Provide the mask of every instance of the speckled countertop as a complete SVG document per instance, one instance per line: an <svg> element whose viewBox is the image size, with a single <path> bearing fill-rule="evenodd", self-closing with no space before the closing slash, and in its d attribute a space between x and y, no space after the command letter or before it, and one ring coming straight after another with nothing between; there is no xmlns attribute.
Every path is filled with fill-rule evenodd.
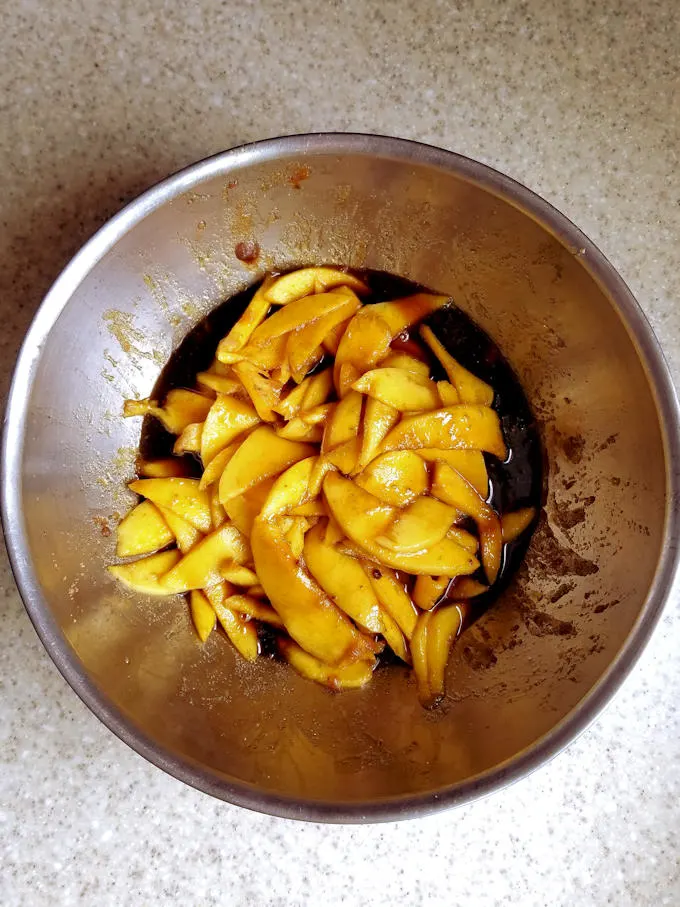
<svg viewBox="0 0 680 907"><path fill-rule="evenodd" d="M192 3L72 0L49 5L22 0L5 7L0 35L0 213L0 384L4 394L19 342L44 292L79 245L123 203L164 175L198 158L235 144L277 134L321 130L373 131L421 139L483 160L530 185L578 223L604 250L635 292L664 345L676 378L680 378L680 21L675 0L456 2L385 2L282 0ZM376 827L324 827L264 818L214 801L161 773L124 746L91 715L58 675L29 625L3 554L1 584L4 595L0 691L0 904L70 904L305 905L372 904L577 905L675 905L680 903L680 670L680 623L673 600L645 655L607 712L569 750L516 786L468 807L427 820Z"/></svg>

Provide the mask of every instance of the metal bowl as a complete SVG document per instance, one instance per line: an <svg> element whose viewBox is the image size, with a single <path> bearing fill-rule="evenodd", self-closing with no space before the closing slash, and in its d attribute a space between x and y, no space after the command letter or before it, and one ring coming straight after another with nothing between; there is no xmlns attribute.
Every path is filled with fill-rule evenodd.
<svg viewBox="0 0 680 907"><path fill-rule="evenodd" d="M199 789L242 806L286 817L351 822L399 819L462 803L519 778L557 752L588 724L627 674L652 630L676 573L678 554L678 405L659 347L631 293L595 246L556 210L522 186L478 163L425 145L374 136L328 134L282 138L238 148L196 164L151 189L113 218L79 252L48 293L30 329L18 362L5 420L3 512L6 538L19 588L37 632L65 679L108 727L151 762ZM113 526L132 501L124 482L132 476L140 422L120 418L123 398L148 395L173 348L211 308L271 269L324 262L387 270L447 293L491 335L518 372L542 428L548 475L544 513L522 569L502 599L458 641L448 671L449 696L437 712L420 709L408 671L382 670L363 691L336 695L299 678L282 664L240 664L226 641L215 633L203 649L191 631L183 599L149 599L125 593L103 569L114 558ZM243 241L258 242L261 253L254 266L239 262L234 248Z"/></svg>

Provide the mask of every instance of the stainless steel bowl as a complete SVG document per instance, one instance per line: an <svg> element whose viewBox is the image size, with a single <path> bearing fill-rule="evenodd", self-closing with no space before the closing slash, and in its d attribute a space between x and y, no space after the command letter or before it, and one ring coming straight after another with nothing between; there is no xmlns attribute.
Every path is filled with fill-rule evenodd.
<svg viewBox="0 0 680 907"><path fill-rule="evenodd" d="M34 321L20 355L5 417L3 510L6 538L19 588L37 632L66 680L106 725L148 760L199 789L240 805L287 817L354 822L404 818L468 801L522 776L561 749L595 716L627 674L652 630L676 573L678 558L678 406L666 367L649 325L623 282L591 242L547 203L508 178L478 163L438 149L387 137L327 134L284 138L238 148L197 164L154 187L118 214L86 244L52 287ZM104 572L115 551L111 530L132 499L124 484L132 475L140 423L120 418L123 398L148 395L173 347L214 305L256 279L264 270L326 261L391 271L450 294L491 335L517 370L541 424L548 463L546 509L523 568L502 600L459 640L448 673L449 697L436 713L420 710L408 672L382 670L364 691L334 696L276 664L243 665L217 634L202 649L191 631L182 599L149 600L124 592ZM242 264L234 254L236 244L256 240L262 251L255 267Z"/></svg>

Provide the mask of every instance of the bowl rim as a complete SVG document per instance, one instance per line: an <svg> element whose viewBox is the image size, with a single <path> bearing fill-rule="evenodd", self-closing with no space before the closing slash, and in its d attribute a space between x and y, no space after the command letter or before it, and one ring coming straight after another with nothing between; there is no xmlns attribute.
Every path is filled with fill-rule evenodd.
<svg viewBox="0 0 680 907"><path fill-rule="evenodd" d="M553 206L519 182L482 163L456 153L419 142L376 134L329 132L283 136L241 145L191 164L146 190L103 225L81 248L57 278L40 305L26 335L17 360L5 410L2 449L2 521L12 570L22 599L35 630L60 673L92 712L118 737L153 764L196 789L236 805L273 816L317 822L354 823L384 822L419 817L478 799L524 777L555 756L587 728L614 695L640 656L678 580L680 531L680 409L668 366L650 324L625 282L594 243ZM645 601L621 649L589 692L560 722L526 749L485 772L441 790L352 803L335 803L284 797L243 782L218 776L193 760L164 751L97 689L50 613L31 563L22 508L22 455L28 403L43 344L73 292L88 273L128 230L156 209L205 181L252 164L272 160L299 159L311 154L353 154L431 166L451 172L505 200L536 221L581 260L612 303L635 346L648 379L659 413L665 454L667 491L661 555Z"/></svg>

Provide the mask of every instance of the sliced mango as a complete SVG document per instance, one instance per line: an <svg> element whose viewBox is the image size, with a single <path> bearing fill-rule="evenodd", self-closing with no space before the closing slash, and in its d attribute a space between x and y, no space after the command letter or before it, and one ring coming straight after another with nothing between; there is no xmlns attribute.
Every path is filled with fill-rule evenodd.
<svg viewBox="0 0 680 907"><path fill-rule="evenodd" d="M305 537L303 554L305 563L313 577L342 610L362 628L372 633L381 633L383 627L378 600L367 576L360 563L354 559L343 554L325 541L325 529L318 523Z"/></svg>
<svg viewBox="0 0 680 907"><path fill-rule="evenodd" d="M375 659L358 661L330 666L307 652L291 640L279 636L277 643L281 655L301 676L325 686L337 692L344 690L355 689L362 687L370 681L375 665Z"/></svg>
<svg viewBox="0 0 680 907"><path fill-rule="evenodd" d="M407 353L395 351L386 356L380 363L380 368L399 368L420 378L427 379L430 377L430 370L428 364L421 359L412 356Z"/></svg>
<svg viewBox="0 0 680 907"><path fill-rule="evenodd" d="M279 475L294 463L316 453L315 448L310 445L281 438L269 426L261 426L245 439L227 465L222 475L219 486L220 500L225 507L230 500L267 478Z"/></svg>
<svg viewBox="0 0 680 907"><path fill-rule="evenodd" d="M414 552L429 548L444 539L457 516L457 510L431 497L422 496L417 498L403 510L376 540L380 544L399 552Z"/></svg>
<svg viewBox="0 0 680 907"><path fill-rule="evenodd" d="M505 459L507 452L498 416L495 411L485 406L461 404L417 415L407 416L390 432L381 447L385 451L403 449L418 450L422 448L454 449L468 449L485 451L494 455L500 459Z"/></svg>
<svg viewBox="0 0 680 907"><path fill-rule="evenodd" d="M209 532L212 525L209 498L205 490L201 490L199 480L186 478L154 478L136 480L128 484L129 488L134 492L150 500L157 505L173 512L202 532Z"/></svg>
<svg viewBox="0 0 680 907"><path fill-rule="evenodd" d="M220 342L218 351L227 352L237 351L246 345L254 330L264 321L271 307L271 303L266 294L277 280L273 276L267 276L259 286L245 310L228 333Z"/></svg>
<svg viewBox="0 0 680 907"><path fill-rule="evenodd" d="M536 510L532 507L528 507L519 509L515 511L503 514L501 521L502 529L502 539L503 543L509 543L514 541L529 527L536 517Z"/></svg>
<svg viewBox="0 0 680 907"><path fill-rule="evenodd" d="M149 500L137 504L123 519L117 527L117 539L116 556L122 558L153 553L165 547L176 539L158 508Z"/></svg>
<svg viewBox="0 0 680 907"><path fill-rule="evenodd" d="M197 384L202 388L226 395L231 395L243 393L243 387L240 381L232 377L228 377L210 372L199 372L196 377Z"/></svg>
<svg viewBox="0 0 680 907"><path fill-rule="evenodd" d="M320 360L324 354L322 343L326 336L338 325L345 322L360 308L361 304L358 298L354 295L344 297L343 303L322 317L311 322L291 334L287 346L287 353L292 376L296 383L300 383L306 375Z"/></svg>
<svg viewBox="0 0 680 907"><path fill-rule="evenodd" d="M383 319L389 326L392 338L396 337L404 331L411 327L433 312L449 303L451 297L424 293L419 293L399 299L380 303L370 306L371 313Z"/></svg>
<svg viewBox="0 0 680 907"><path fill-rule="evenodd" d="M159 510L168 526L172 532L177 542L177 546L182 554L186 553L199 541L203 538L203 533L181 517L166 508L159 506Z"/></svg>
<svg viewBox="0 0 680 907"><path fill-rule="evenodd" d="M403 661L408 664L411 664L411 657L406 637L396 622L387 612L382 614L383 629L382 632L385 640L392 651Z"/></svg>
<svg viewBox="0 0 680 907"><path fill-rule="evenodd" d="M364 562L363 566L382 609L395 621L407 639L411 638L415 629L418 612L413 602L394 571L387 567L374 565Z"/></svg>
<svg viewBox="0 0 680 907"><path fill-rule="evenodd" d="M270 519L276 515L288 513L299 507L309 498L309 487L311 475L317 461L317 457L311 456L299 461L289 468L276 479L261 511L263 519Z"/></svg>
<svg viewBox="0 0 680 907"><path fill-rule="evenodd" d="M429 479L425 462L414 452L405 450L388 452L377 457L358 475L355 481L362 488L382 501L396 507L405 507L428 490Z"/></svg>
<svg viewBox="0 0 680 907"><path fill-rule="evenodd" d="M216 621L216 617L215 612L210 603L203 592L199 590L192 590L189 597L190 612L195 630L201 642L205 643L215 627Z"/></svg>
<svg viewBox="0 0 680 907"><path fill-rule="evenodd" d="M127 587L137 592L155 595L168 595L168 590L160 583L160 579L182 558L180 552L174 548L122 565L115 565L107 567L108 572Z"/></svg>
<svg viewBox="0 0 680 907"><path fill-rule="evenodd" d="M256 624L248 618L227 607L226 602L231 594L227 583L220 583L205 589L205 593L213 608L219 622L228 638L242 657L248 661L255 661L258 656L260 650Z"/></svg>
<svg viewBox="0 0 680 907"><path fill-rule="evenodd" d="M162 580L162 584L167 593L177 593L212 586L223 580L221 569L226 565L233 563L242 564L247 562L251 557L250 547L247 540L235 526L228 523L208 535L191 549L187 554L166 573Z"/></svg>
<svg viewBox="0 0 680 907"><path fill-rule="evenodd" d="M413 601L421 610L431 610L439 600L445 593L450 582L450 577L420 575L417 577L413 590Z"/></svg>
<svg viewBox="0 0 680 907"><path fill-rule="evenodd" d="M433 615L432 611L423 611L419 616L413 636L410 643L410 648L418 693L418 698L422 706L429 708L434 704L435 699L433 695L430 683L430 675L428 663L428 642L429 630Z"/></svg>
<svg viewBox="0 0 680 907"><path fill-rule="evenodd" d="M237 440L222 450L212 458L205 468L199 482L199 489L207 489L218 482L227 464L240 445L241 440Z"/></svg>
<svg viewBox="0 0 680 907"><path fill-rule="evenodd" d="M280 628L284 627L281 619L274 609L264 604L256 598L250 595L231 595L226 600L225 604L230 610L267 623Z"/></svg>
<svg viewBox="0 0 680 907"><path fill-rule="evenodd" d="M339 286L347 287L360 295L366 294L369 290L364 283L353 275L336 268L326 267L310 267L297 270L276 278L266 291L266 298L275 305L287 305L301 298L317 292L317 288L327 291Z"/></svg>
<svg viewBox="0 0 680 907"><path fill-rule="evenodd" d="M143 478L155 478L188 477L187 463L181 459L172 457L150 460L145 460L139 457L136 463L136 471L139 476Z"/></svg>
<svg viewBox="0 0 680 907"><path fill-rule="evenodd" d="M428 683L430 699L426 704L431 707L441 699L445 692L445 671L452 645L462 629L463 615L461 608L458 604L452 604L432 611L426 635Z"/></svg>
<svg viewBox="0 0 680 907"><path fill-rule="evenodd" d="M330 368L321 371L314 375L308 377L280 400L275 410L288 421L299 414L304 409L310 409L326 402L333 388L332 370Z"/></svg>
<svg viewBox="0 0 680 907"><path fill-rule="evenodd" d="M389 349L392 336L389 326L383 319L374 314L375 306L371 306L368 310L364 309L352 318L346 328L337 350L333 373L335 385L339 396L343 396L362 373L372 368L385 357Z"/></svg>
<svg viewBox="0 0 680 907"><path fill-rule="evenodd" d="M399 420L400 414L398 410L391 406L385 404L370 396L365 402L363 421L361 432L362 443L357 466L361 469L365 468L376 456L381 444L389 432Z"/></svg>
<svg viewBox="0 0 680 907"><path fill-rule="evenodd" d="M199 423L192 423L185 427L181 433L177 438L173 446L173 454L178 455L182 455L186 453L200 453L203 427L203 422Z"/></svg>
<svg viewBox="0 0 680 907"><path fill-rule="evenodd" d="M332 292L304 297L296 300L275 312L256 329L251 338L251 345L256 346L264 344L284 335L302 328L339 309L347 311L347 299L352 297L351 290L347 294L340 292Z"/></svg>
<svg viewBox="0 0 680 907"><path fill-rule="evenodd" d="M256 572L267 595L291 636L305 650L327 664L336 665L344 661L371 657L375 648L374 644L359 632L304 569L298 563L274 522L257 519L252 529L251 540Z"/></svg>
<svg viewBox="0 0 680 907"><path fill-rule="evenodd" d="M451 382L455 387L462 403L491 406L494 396L493 390L490 386L466 369L455 360L436 337L429 326L425 325L420 328L421 335L441 364Z"/></svg>
<svg viewBox="0 0 680 907"><path fill-rule="evenodd" d="M417 449L417 454L428 462L435 462L441 459L465 477L485 500L489 494L489 480L483 453L477 450L453 450Z"/></svg>
<svg viewBox="0 0 680 907"><path fill-rule="evenodd" d="M203 422L212 404L211 398L194 391L179 388L169 391L162 407L150 399L140 400L128 400L124 401L123 415L127 417L152 415L159 419L169 433L179 435L189 424Z"/></svg>
<svg viewBox="0 0 680 907"><path fill-rule="evenodd" d="M327 419L320 452L326 453L358 435L361 422L363 396L355 391L351 391L335 405L333 410Z"/></svg>
<svg viewBox="0 0 680 907"><path fill-rule="evenodd" d="M201 457L204 467L222 450L228 446L238 437L260 423L260 418L251 404L238 398L218 394L204 422L201 443Z"/></svg>
<svg viewBox="0 0 680 907"><path fill-rule="evenodd" d="M246 537L250 536L254 521L261 511L274 483L275 478L269 478L257 484L242 494L230 499L224 506L229 517L237 527Z"/></svg>
<svg viewBox="0 0 680 907"><path fill-rule="evenodd" d="M438 408L440 401L437 385L431 381L399 368L380 367L364 373L352 386L352 390L372 397L402 412L416 412Z"/></svg>

